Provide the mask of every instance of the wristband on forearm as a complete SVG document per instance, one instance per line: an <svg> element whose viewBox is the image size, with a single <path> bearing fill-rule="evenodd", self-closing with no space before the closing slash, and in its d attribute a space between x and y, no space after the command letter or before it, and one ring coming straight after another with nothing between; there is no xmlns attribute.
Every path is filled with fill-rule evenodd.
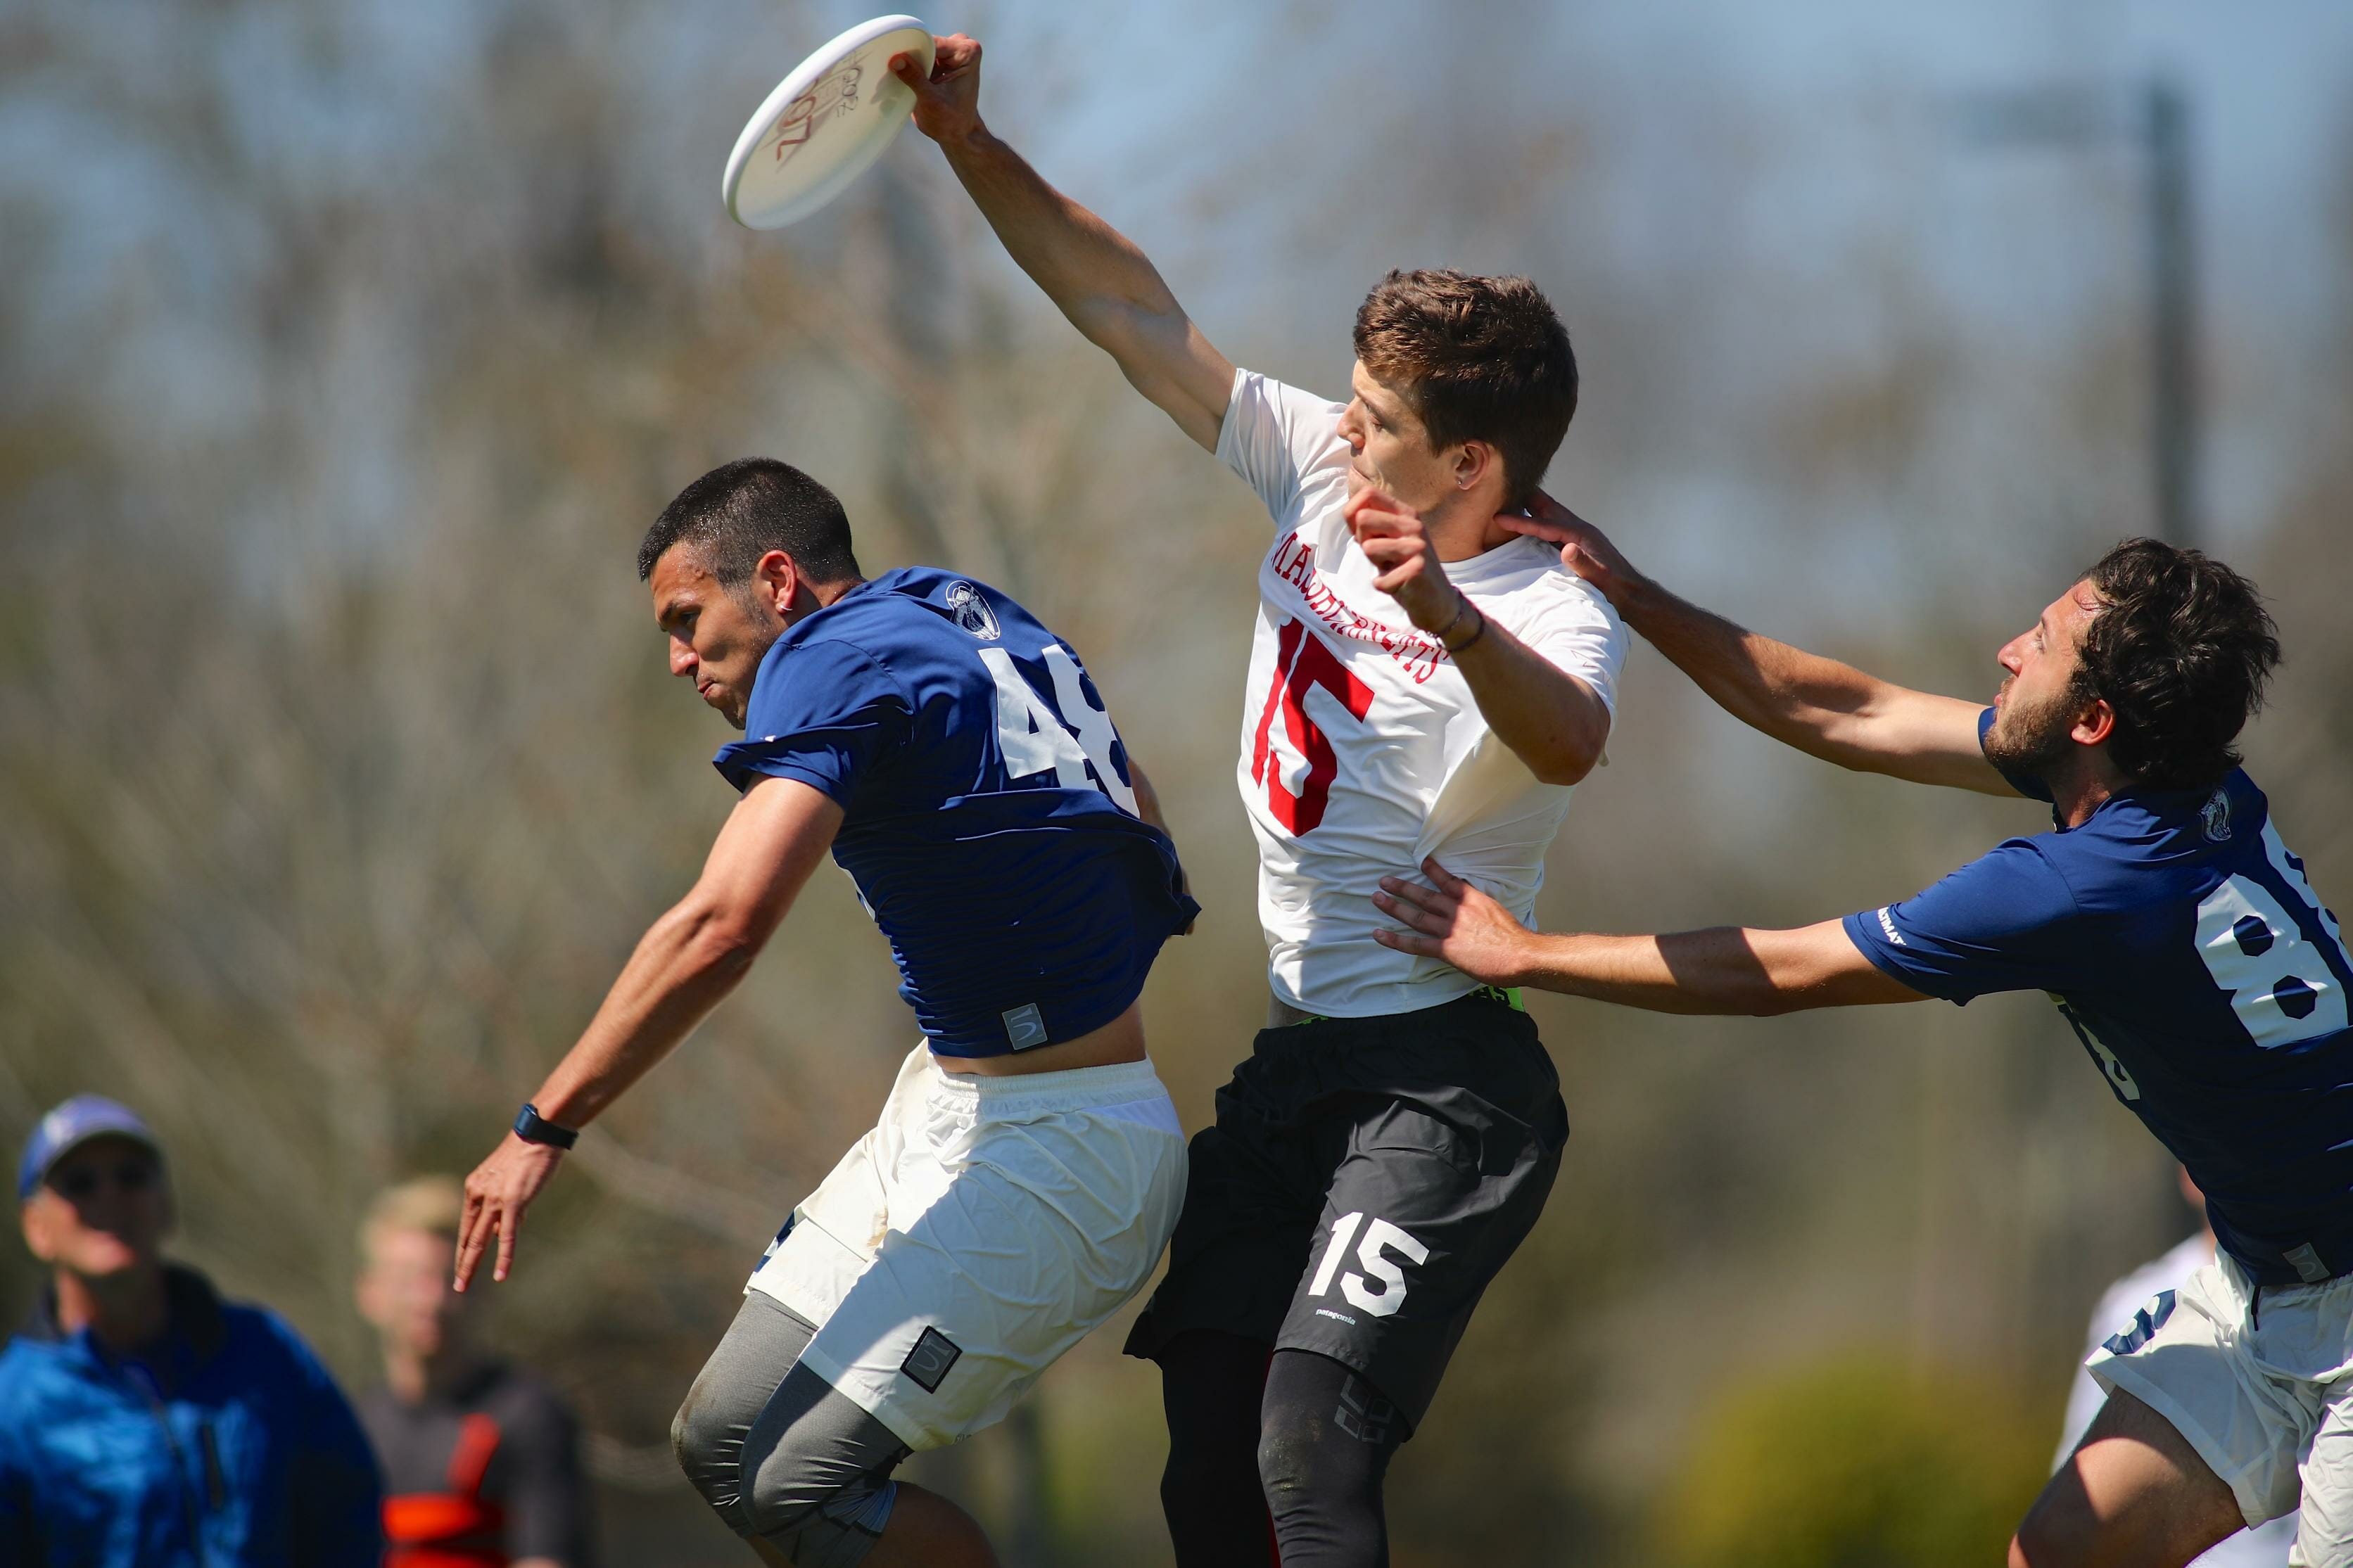
<svg viewBox="0 0 2353 1568"><path fill-rule="evenodd" d="M1436 629L1433 634L1442 646L1466 614L1470 613L1473 606L1466 595L1457 588L1457 606L1453 615L1443 626Z"/></svg>
<svg viewBox="0 0 2353 1568"><path fill-rule="evenodd" d="M1487 627L1487 616L1464 595L1461 596L1462 608L1439 635L1439 639L1451 656L1458 656L1474 645L1482 637ZM1460 621L1464 611L1478 616L1478 624L1472 635L1459 644L1448 641L1447 636Z"/></svg>
<svg viewBox="0 0 2353 1568"><path fill-rule="evenodd" d="M526 1102L518 1113L512 1127L514 1134L523 1141L564 1150L570 1150L577 1141L577 1130L565 1128L544 1119L532 1103Z"/></svg>

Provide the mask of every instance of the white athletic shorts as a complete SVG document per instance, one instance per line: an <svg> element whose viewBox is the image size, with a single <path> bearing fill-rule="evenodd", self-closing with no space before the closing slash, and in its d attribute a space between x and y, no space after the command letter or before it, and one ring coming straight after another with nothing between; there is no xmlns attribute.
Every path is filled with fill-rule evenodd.
<svg viewBox="0 0 2353 1568"><path fill-rule="evenodd" d="M2301 1510L2293 1563L2306 1568L2353 1568L2353 1276L2306 1285L2262 1287L2259 1299L2246 1272L2224 1255L2191 1274L2178 1289L2157 1295L2087 1359L2086 1369L2105 1390L2128 1392L2164 1416L2232 1490L2250 1527Z"/></svg>
<svg viewBox="0 0 2353 1568"><path fill-rule="evenodd" d="M999 1420L1052 1362L1134 1297L1147 1279L1173 1230L1186 1189L1187 1147L1173 1103L1148 1061L999 1078L944 1073L920 1044L904 1061L879 1120L795 1212L747 1283L818 1327L801 1360L917 1451L941 1447Z"/></svg>

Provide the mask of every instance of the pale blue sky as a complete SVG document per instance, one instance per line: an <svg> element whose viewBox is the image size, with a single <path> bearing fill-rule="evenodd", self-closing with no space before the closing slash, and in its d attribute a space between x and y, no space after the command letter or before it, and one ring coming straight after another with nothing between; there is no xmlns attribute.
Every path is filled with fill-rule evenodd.
<svg viewBox="0 0 2353 1568"><path fill-rule="evenodd" d="M1530 272L1554 293L1581 345L1588 401L1554 476L1582 502L1639 518L1666 560L1698 580L1772 592L1785 569L1746 542L1837 539L1862 573L1981 568L1966 539L2120 531L2140 457L2112 430L2104 447L2052 437L2060 388L2137 310L2142 280L2137 161L2124 148L1983 150L1955 133L1951 106L1968 90L2061 79L2122 83L2164 68L2192 94L2210 434L2204 499L2214 541L2243 540L2347 419L2348 257L2353 243L2353 7L2326 0L2226 8L2179 0L1891 5L1853 0L1584 5L1382 3L1041 5L997 2L927 16L989 43L988 109L1047 174L1144 242L1222 347L1283 374L1336 387L1355 300L1387 265L1445 263ZM319 12L254 5L153 18L38 0L29 9L83 46L18 68L0 103L0 200L48 217L0 242L17 300L15 374L76 375L94 321L142 300L139 341L91 377L129 416L196 434L248 417L267 393L240 361L250 324L211 309L226 281L268 269L286 203L381 184L461 182L474 201L528 200L568 178L617 179L650 244L828 244L828 216L781 240L744 237L720 213L716 175L742 119L799 54L866 8L737 1L551 14L491 59L480 43L512 13L475 0L348 0ZM467 130L534 46L596 58L639 139L616 169L527 168ZM1778 465L1785 408L1909 355L1935 356L1934 436L1891 473L1791 481ZM209 68L237 84L226 119L165 136L183 75ZM220 144L249 171L227 200L185 177L190 150ZM398 380L354 388L354 422L396 426ZM939 177L912 135L890 154L907 179ZM396 239L399 245L464 247L464 230ZM2126 363L2112 395L2139 400Z"/></svg>
<svg viewBox="0 0 2353 1568"><path fill-rule="evenodd" d="M1947 508L1951 528L2082 529L2086 548L2146 519L2118 515L2145 459L2138 448L2050 449L2061 388L2107 333L2137 347L2144 277L2140 159L2128 141L2073 149L1977 147L1957 129L1956 104L1981 89L2071 81L2126 88L2162 70L2190 95L2208 436L2202 497L2211 542L2242 543L2345 422L2353 187L2353 6L2316 2L2232 8L2185 3L1898 5L1848 0L1450 6L1305 0L1301 5L962 5L925 20L979 33L991 48L986 105L1043 171L1144 242L1222 347L1304 378L1337 384L1354 300L1386 265L1445 262L1535 274L1561 304L1587 353L1588 406L1562 457L1612 502L1641 511L1678 563L1728 583L1758 581L1758 563L1724 542L1739 519L1807 533L1821 495L1774 493L1757 459L1778 395L1825 375L1868 369L1926 332L1944 356L1936 441L1901 490L1870 489L1839 535L1911 549L1906 532L1873 527L1874 508ZM1525 184L1541 216L1498 226L1468 196L1460 208L1388 201L1365 150L1446 164L1546 121L1574 128L1563 157L1606 178ZM1597 269L1643 281L1675 333L1620 333L1578 313ZM1621 464L1608 408L1619 396L1679 430L1674 460ZM781 59L857 14L839 5L779 25ZM2072 467L2088 471L2082 495L2054 500ZM2128 364L2116 395L2142 395Z"/></svg>

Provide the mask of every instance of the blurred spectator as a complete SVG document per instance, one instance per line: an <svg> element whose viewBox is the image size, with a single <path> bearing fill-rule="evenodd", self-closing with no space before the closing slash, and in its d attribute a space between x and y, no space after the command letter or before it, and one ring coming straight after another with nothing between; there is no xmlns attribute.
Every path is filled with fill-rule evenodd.
<svg viewBox="0 0 2353 1568"><path fill-rule="evenodd" d="M53 1271L29 1324L0 1352L0 1561L15 1568L374 1568L380 1550L377 1472L353 1414L326 1372L293 1330L264 1309L224 1303L201 1274L163 1259L174 1210L159 1142L134 1111L88 1094L65 1101L40 1120L24 1151L17 1176L23 1233L30 1251Z"/></svg>
<svg viewBox="0 0 2353 1568"><path fill-rule="evenodd" d="M2200 1217L2200 1229L2161 1257L2120 1279L2105 1292L2092 1316L2084 1357L2131 1321L2136 1312L2161 1292L2177 1289L2193 1271L2214 1259L2217 1241L2204 1221L2204 1197L2184 1170L2179 1175L2180 1193ZM2227 1539L2194 1560L2189 1568L2283 1568L2296 1531L2296 1518L2291 1514ZM2053 1463L2054 1470L2066 1462L2107 1396L2079 1362L2068 1403L2062 1438Z"/></svg>
<svg viewBox="0 0 2353 1568"><path fill-rule="evenodd" d="M559 1397L543 1383L479 1352L469 1331L476 1296L459 1295L451 1287L464 1192L456 1177L427 1176L393 1187L376 1198L361 1230L363 1268L355 1290L359 1310L381 1337L386 1384L362 1396L361 1415L386 1471L386 1568L585 1568L591 1559L588 1507L575 1424Z"/></svg>

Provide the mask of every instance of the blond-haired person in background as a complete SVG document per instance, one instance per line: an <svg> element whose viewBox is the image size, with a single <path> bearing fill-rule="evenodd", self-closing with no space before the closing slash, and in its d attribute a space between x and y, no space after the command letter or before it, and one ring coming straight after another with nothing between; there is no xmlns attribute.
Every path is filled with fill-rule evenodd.
<svg viewBox="0 0 2353 1568"><path fill-rule="evenodd" d="M360 1397L359 1413L385 1468L386 1568L466 1563L495 1568L583 1568L591 1561L589 1496L580 1464L577 1428L568 1408L546 1384L480 1350L472 1331L472 1300L451 1288L464 1191L456 1177L431 1174L391 1187L375 1198L361 1228L362 1268L354 1289L359 1310L379 1335L386 1381Z"/></svg>

